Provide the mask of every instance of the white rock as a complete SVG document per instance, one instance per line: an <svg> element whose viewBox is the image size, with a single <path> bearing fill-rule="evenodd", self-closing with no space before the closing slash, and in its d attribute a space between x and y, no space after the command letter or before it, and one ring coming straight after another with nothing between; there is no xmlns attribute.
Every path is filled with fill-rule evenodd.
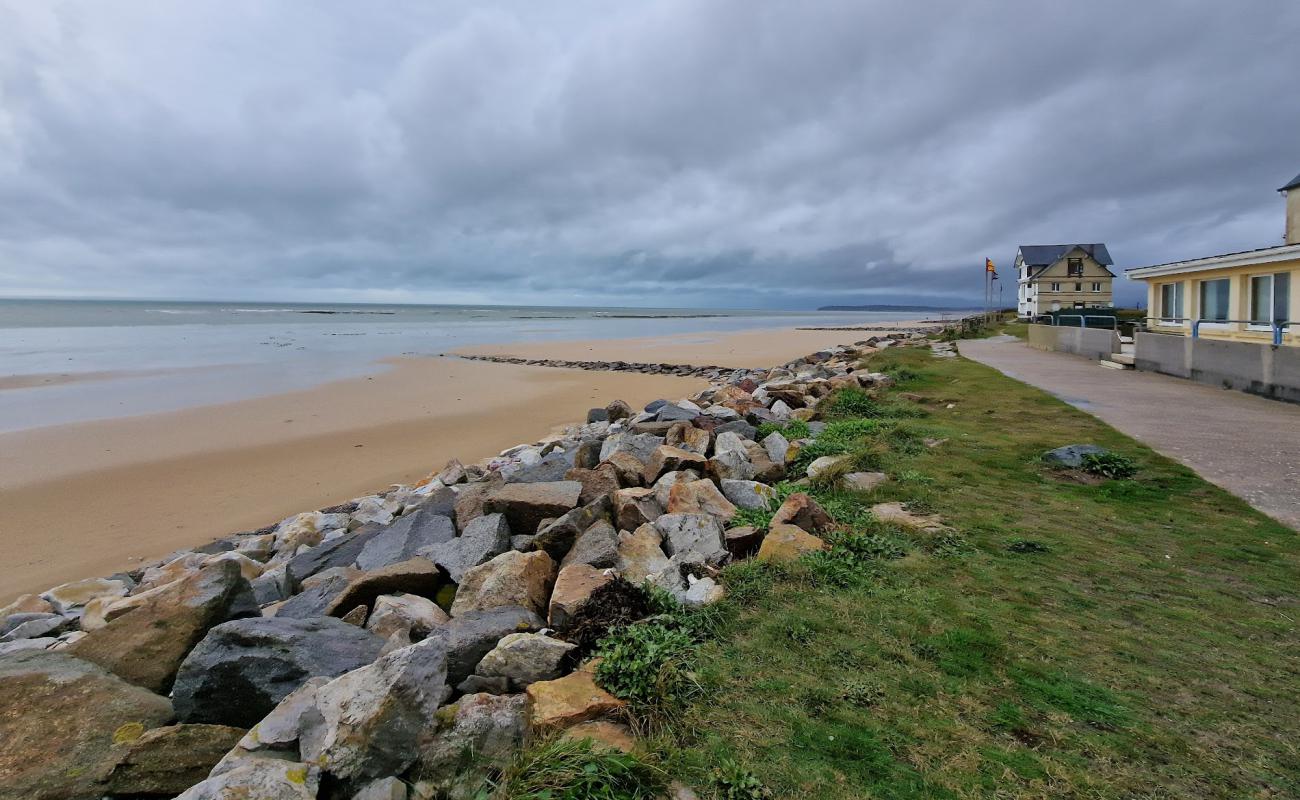
<svg viewBox="0 0 1300 800"><path fill-rule="evenodd" d="M356 782L400 774L413 761L419 735L426 729L436 727L436 711L452 691L447 685L447 649L442 637L434 637L387 654L374 663L340 676L319 689L315 705L320 717L304 718L307 728L300 733L300 746L303 759L346 781Z"/></svg>
<svg viewBox="0 0 1300 800"><path fill-rule="evenodd" d="M311 765L275 760L258 760L249 762L229 772L205 780L179 795L175 800L284 800L315 800L319 787L319 769Z"/></svg>
<svg viewBox="0 0 1300 800"><path fill-rule="evenodd" d="M711 604L720 600L725 596L725 589L710 577L698 578L691 574L688 578L688 587L686 591L681 597L683 604L691 607Z"/></svg>
<svg viewBox="0 0 1300 800"><path fill-rule="evenodd" d="M790 443L779 431L774 431L764 438L761 443L765 449L770 460L779 465L785 465L790 447Z"/></svg>
<svg viewBox="0 0 1300 800"><path fill-rule="evenodd" d="M126 595L130 588L125 580L115 579L93 578L63 584L45 592L40 596L51 605L56 613L66 615L83 607L95 597L121 597Z"/></svg>
<svg viewBox="0 0 1300 800"><path fill-rule="evenodd" d="M806 473L808 478L815 479L825 472L833 468L842 463L849 461L850 457L846 455L838 456L826 456L820 457L811 462L807 468Z"/></svg>
<svg viewBox="0 0 1300 800"><path fill-rule="evenodd" d="M714 450L715 456L734 451L747 455L747 440L739 434L733 431L725 431L717 436L714 443Z"/></svg>

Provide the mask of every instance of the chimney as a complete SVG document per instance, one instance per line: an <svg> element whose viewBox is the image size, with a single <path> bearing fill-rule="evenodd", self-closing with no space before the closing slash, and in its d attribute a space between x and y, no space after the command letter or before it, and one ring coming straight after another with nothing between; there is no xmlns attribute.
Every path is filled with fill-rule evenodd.
<svg viewBox="0 0 1300 800"><path fill-rule="evenodd" d="M1300 244L1300 175L1297 175L1292 181L1283 187L1279 191L1283 193L1286 199L1286 211L1285 244Z"/></svg>

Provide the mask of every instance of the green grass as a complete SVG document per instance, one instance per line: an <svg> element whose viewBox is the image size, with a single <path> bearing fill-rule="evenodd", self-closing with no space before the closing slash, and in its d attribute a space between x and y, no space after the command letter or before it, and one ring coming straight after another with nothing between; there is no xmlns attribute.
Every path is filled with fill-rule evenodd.
<svg viewBox="0 0 1300 800"><path fill-rule="evenodd" d="M693 671L702 692L650 742L670 772L708 795L720 796L718 764L783 798L1275 798L1300 796L1300 657L1297 536L1191 472L1064 403L965 359L933 360L924 351L907 348L874 355L868 368L907 374L906 391L926 398L927 418L856 418L839 406L828 439L856 459L866 453L895 478L866 496L813 488L818 500L843 524L829 552L784 567L745 562L723 571L728 590L712 638L694 654ZM1042 451L1076 442L1096 443L1132 459L1140 469L1131 480L1067 480L1037 460ZM910 534L875 522L866 507L892 499L943 517L953 530L941 535ZM917 443L922 435L949 440L933 450Z"/></svg>
<svg viewBox="0 0 1300 800"><path fill-rule="evenodd" d="M517 758L494 785L486 789L477 796L497 800L656 800L662 796L668 782L667 774L653 760L594 746L587 740L576 741L554 739L534 744Z"/></svg>

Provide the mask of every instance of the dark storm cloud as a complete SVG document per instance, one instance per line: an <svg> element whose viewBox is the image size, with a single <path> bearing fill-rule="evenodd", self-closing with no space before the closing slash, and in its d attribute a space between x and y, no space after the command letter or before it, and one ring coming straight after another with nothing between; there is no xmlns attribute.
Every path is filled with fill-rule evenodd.
<svg viewBox="0 0 1300 800"><path fill-rule="evenodd" d="M1008 264L1019 242L1106 241L1122 267L1277 243L1283 221L1276 187L1300 170L1300 103L1295 103L1297 4L860 2L764 3L743 2L378 4L377 9L345 2L0 2L0 294L39 294L805 307L830 302L962 302L978 298L983 257Z"/></svg>

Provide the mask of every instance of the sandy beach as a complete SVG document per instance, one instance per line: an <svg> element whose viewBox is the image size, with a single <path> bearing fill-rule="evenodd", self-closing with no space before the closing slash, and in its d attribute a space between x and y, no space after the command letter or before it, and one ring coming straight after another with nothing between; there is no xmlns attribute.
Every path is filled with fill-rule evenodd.
<svg viewBox="0 0 1300 800"><path fill-rule="evenodd" d="M557 425L580 421L586 409L620 398L637 405L658 397L681 398L705 385L699 379L507 365L448 358L400 358L375 375L329 383L314 389L154 415L62 425L0 435L0 534L10 568L0 575L0 602L70 580L113 573L238 530L255 529L301 511L327 506L398 483L411 483L454 457L471 463L520 442L537 440ZM558 358L653 361L755 367L782 362L820 348L867 338L872 332L777 330L724 334L701 333L640 339L525 344L465 349L470 352Z"/></svg>
<svg viewBox="0 0 1300 800"><path fill-rule="evenodd" d="M576 360L614 360L692 364L709 364L726 367L747 368L769 367L827 347L861 340L897 329L918 326L919 322L902 321L872 324L873 330L805 330L788 328L723 334L695 333L655 337L585 341L552 341L459 348L456 353Z"/></svg>

